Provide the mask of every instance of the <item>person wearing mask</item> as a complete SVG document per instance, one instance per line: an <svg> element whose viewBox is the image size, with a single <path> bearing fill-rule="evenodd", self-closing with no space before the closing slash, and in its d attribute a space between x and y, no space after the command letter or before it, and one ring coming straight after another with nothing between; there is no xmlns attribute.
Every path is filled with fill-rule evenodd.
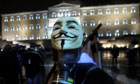
<svg viewBox="0 0 140 84"><path fill-rule="evenodd" d="M114 84L114 82L112 78L105 72L99 68L98 67L94 60L86 53L82 51L81 50L83 39L83 34L82 29L80 25L76 19L71 17L64 17L59 19L55 22L51 36L51 40L53 48L55 49L57 54L54 56L55 60L54 66L48 75L47 79L46 84Z"/></svg>

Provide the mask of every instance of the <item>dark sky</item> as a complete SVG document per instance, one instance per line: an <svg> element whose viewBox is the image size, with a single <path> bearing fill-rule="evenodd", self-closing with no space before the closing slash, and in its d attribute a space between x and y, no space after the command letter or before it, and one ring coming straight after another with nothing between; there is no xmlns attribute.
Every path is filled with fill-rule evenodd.
<svg viewBox="0 0 140 84"><path fill-rule="evenodd" d="M40 10L44 10L48 8L50 6L60 3L60 0L23 0L25 1L21 0L3 0L2 4L0 1L0 13L9 13L16 12L29 11Z"/></svg>
<svg viewBox="0 0 140 84"><path fill-rule="evenodd" d="M8 13L21 12L41 10L45 10L49 7L60 3L64 1L65 2L77 3L80 2L81 4L81 6L89 6L87 5L91 6L96 5L113 4L126 3L140 3L140 0L1 0L0 5L0 14Z"/></svg>

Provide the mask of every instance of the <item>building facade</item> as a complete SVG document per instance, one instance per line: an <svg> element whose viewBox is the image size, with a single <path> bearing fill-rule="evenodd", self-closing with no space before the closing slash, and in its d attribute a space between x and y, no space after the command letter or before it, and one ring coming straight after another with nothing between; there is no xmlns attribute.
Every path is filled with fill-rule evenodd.
<svg viewBox="0 0 140 84"><path fill-rule="evenodd" d="M140 4L124 4L110 5L92 6L86 7L82 7L78 4L62 3L61 3L54 6L48 8L48 10L41 11L25 12L20 13L4 14L2 16L2 40L13 41L19 41L34 40L38 40L51 39L50 37L52 30L53 25L57 19L61 17L65 17L70 16L76 18L80 23L83 29L83 32L85 32L85 37L87 37L91 32L93 30L101 23L102 23L102 27L98 30L98 35L101 39L104 38L112 38L120 37L126 35L139 35L140 33Z"/></svg>

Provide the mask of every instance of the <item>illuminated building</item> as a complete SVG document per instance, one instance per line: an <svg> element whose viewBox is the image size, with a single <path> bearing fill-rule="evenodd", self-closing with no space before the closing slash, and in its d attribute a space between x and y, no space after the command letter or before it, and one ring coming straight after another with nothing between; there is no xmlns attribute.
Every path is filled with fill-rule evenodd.
<svg viewBox="0 0 140 84"><path fill-rule="evenodd" d="M39 11L25 12L18 13L4 14L2 16L2 40L13 41L17 41L36 40L51 39L50 36L52 29L54 23L58 18L63 17L69 16L74 17L80 22L86 35L84 36L88 36L91 32L93 29L97 27L99 23L102 23L103 24L101 28L100 28L98 32L98 36L102 39L103 38L114 38L126 35L139 35L140 33L140 5L139 3L131 4L122 4L110 5L90 6L82 7L78 4L61 3L59 4L58 4L48 8L48 10Z"/></svg>

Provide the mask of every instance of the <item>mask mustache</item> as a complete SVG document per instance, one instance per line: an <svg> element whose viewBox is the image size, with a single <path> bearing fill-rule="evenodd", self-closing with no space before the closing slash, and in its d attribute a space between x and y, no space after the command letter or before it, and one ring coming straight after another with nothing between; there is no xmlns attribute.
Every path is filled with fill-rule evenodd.
<svg viewBox="0 0 140 84"><path fill-rule="evenodd" d="M55 39L62 37L62 36L70 38L74 38L78 36L70 36L65 33L61 33L57 36L52 37Z"/></svg>

